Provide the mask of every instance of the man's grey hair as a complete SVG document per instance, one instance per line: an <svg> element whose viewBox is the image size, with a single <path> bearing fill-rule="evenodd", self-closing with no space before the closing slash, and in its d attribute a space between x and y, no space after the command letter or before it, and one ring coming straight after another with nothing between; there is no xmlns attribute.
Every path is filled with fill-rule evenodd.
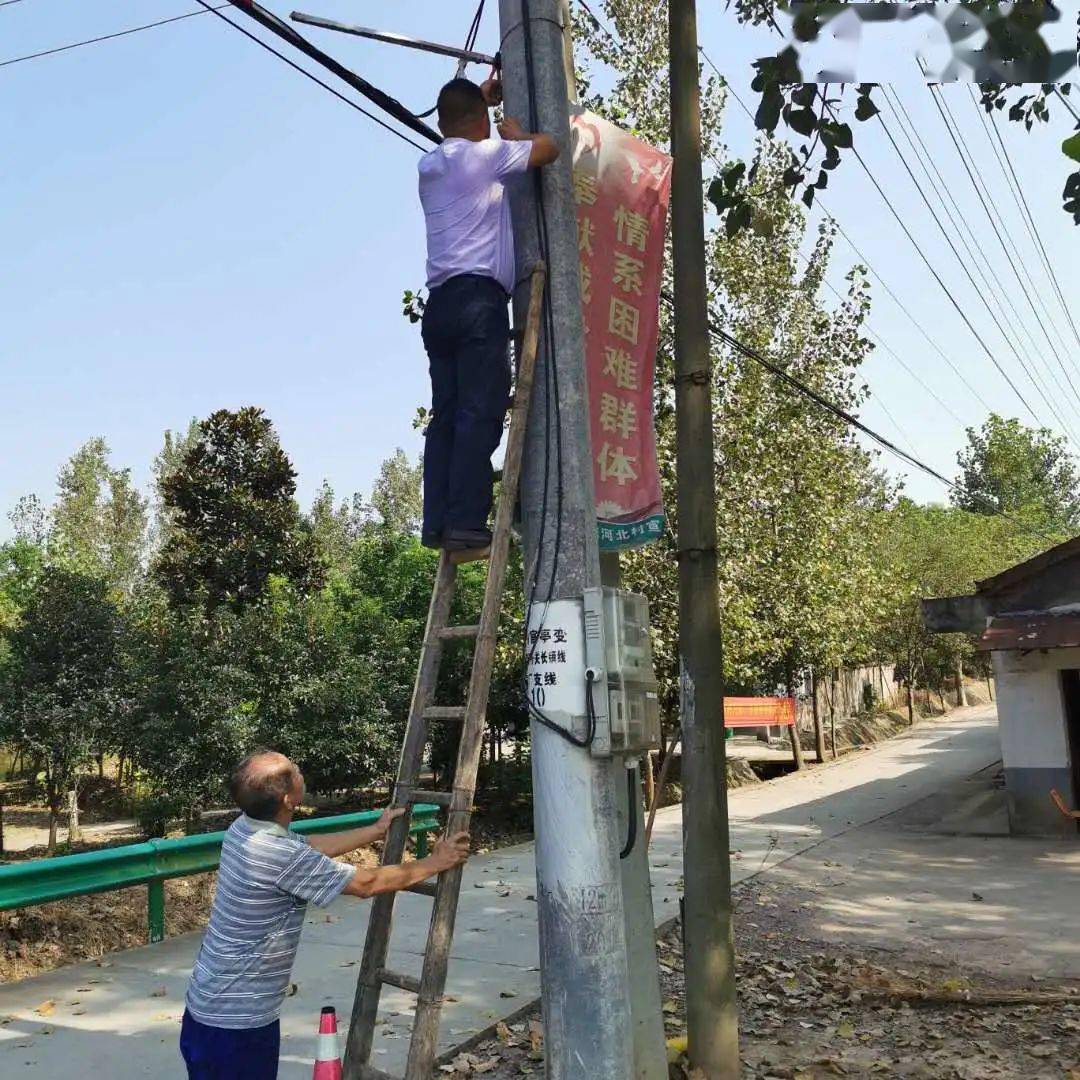
<svg viewBox="0 0 1080 1080"><path fill-rule="evenodd" d="M262 749L249 754L236 766L231 775L229 785L231 795L236 805L250 817L260 820L273 820L280 811L285 796L292 789L299 772L296 765L287 758L273 751Z"/></svg>

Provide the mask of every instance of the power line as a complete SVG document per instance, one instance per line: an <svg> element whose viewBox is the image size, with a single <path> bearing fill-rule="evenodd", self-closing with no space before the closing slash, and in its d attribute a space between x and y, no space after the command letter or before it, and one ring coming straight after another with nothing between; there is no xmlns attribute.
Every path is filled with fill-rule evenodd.
<svg viewBox="0 0 1080 1080"><path fill-rule="evenodd" d="M283 54L221 13L222 9L232 7L231 2L214 7L203 0L195 0L202 5L203 9L137 26L113 33L74 42L58 47L1 61L1 67L41 58L78 48L119 38L202 15L213 13L310 80L318 85L383 128L422 152L426 152L426 148L395 128ZM16 3L22 0L4 0L5 4Z"/></svg>
<svg viewBox="0 0 1080 1080"><path fill-rule="evenodd" d="M925 253L867 165L859 151L854 148L853 153L928 269L991 361L1038 425L1042 422L987 344ZM879 112L877 118L919 193L977 294L979 289L917 181L907 161L892 135L882 116ZM1040 389L1014 348L1014 353L1036 388ZM1000 330L1000 324L984 298L983 302Z"/></svg>
<svg viewBox="0 0 1080 1080"><path fill-rule="evenodd" d="M203 0L196 0L208 11L212 11L223 21L298 72L400 139L422 152L426 152L426 148L343 94L335 88L312 73L260 38L222 14L219 8L212 7Z"/></svg>
<svg viewBox="0 0 1080 1080"><path fill-rule="evenodd" d="M206 14L208 10L218 10L218 8L209 8L204 10L195 11L133 27L117 32L75 42L54 48L1 61L0 67L11 65L52 55L89 45L111 40ZM4 0L4 5L21 2L21 0ZM229 8L230 4L224 4L220 6Z"/></svg>
<svg viewBox="0 0 1080 1080"><path fill-rule="evenodd" d="M879 281L888 293L928 342L941 356L972 394L990 411L989 406L938 345L929 336L918 321L873 267L835 219L831 218L837 229L867 267ZM703 47L699 46L699 52L705 62L709 65L749 118L753 121L753 114L728 79L712 60ZM899 361L902 367L947 411L963 426L964 422L941 399L899 356L895 351L878 338L878 342ZM618 46L618 41L613 33L594 13L586 0L578 0L597 28L605 35L612 44ZM910 442L903 430L885 407L880 396L874 395L905 440ZM843 303L844 298L824 276L825 283ZM718 168L724 168L714 152L709 151L709 155ZM799 256L810 262L801 252L796 252Z"/></svg>
<svg viewBox="0 0 1080 1080"><path fill-rule="evenodd" d="M828 219L832 221L840 235L918 332L942 359L972 395L988 412L992 411L990 406L975 387L934 339L929 334L914 314L875 268L834 215L830 213L824 199L819 195L815 201L822 209ZM700 52L705 61L722 81L748 118L754 123L754 115L727 78L701 47ZM769 133L768 138L773 142L773 137Z"/></svg>
<svg viewBox="0 0 1080 1080"><path fill-rule="evenodd" d="M915 456L904 451L854 416L786 371L779 365L750 346L746 345L710 321L709 328L711 334L743 355L756 362L793 389L850 426L862 432L887 451L910 464L943 484L951 491L961 491L961 487L957 482L949 479ZM997 516L1009 521L1015 521L1028 533L1033 532L1053 544L1060 542L1060 538L1054 537L1005 511L996 510L992 516ZM662 298L673 308L673 299L665 291Z"/></svg>
<svg viewBox="0 0 1080 1080"><path fill-rule="evenodd" d="M893 110L900 129L921 167L944 212L977 271L985 288L984 297L988 302L992 298L1004 319L1009 321L1004 309L1006 304L1011 309L1014 322L1012 328L1019 346L1034 369L1035 362L1016 328L1022 329L1043 366L1049 371L1062 397L1068 397L1068 392L1061 385L1052 367L1046 360L1008 290L1002 290L1004 301L995 286L997 275L954 195L951 186L944 178L915 123L897 93L885 87L883 93ZM931 169L939 182L935 187ZM1055 414L1064 427L1063 416ZM972 238L970 244L963 230ZM1010 347L1016 348L1010 340ZM955 210L950 209L949 202Z"/></svg>
<svg viewBox="0 0 1080 1080"><path fill-rule="evenodd" d="M1069 100L1061 91L1058 87L1054 87L1054 91L1056 95L1078 123L1080 123L1080 114Z"/></svg>
<svg viewBox="0 0 1080 1080"><path fill-rule="evenodd" d="M992 115L988 118L987 113L979 106L974 90L968 87L973 105L979 116L1010 190L1019 210L1030 237L1040 252L1043 264L1077 343L1080 348L1080 335L1039 231L1032 214L1029 204L998 126Z"/></svg>
<svg viewBox="0 0 1080 1080"><path fill-rule="evenodd" d="M996 208L991 212L992 196L989 201L984 195L973 169L974 159L969 163L961 147L963 137L951 108L941 92L935 93L932 87L928 87L929 92L936 105L966 172L1003 251L1037 322L1042 330L1047 342L1075 396L1080 402L1080 396L1066 369L1061 357L1036 309L1027 285L1022 278L1016 263L1006 244L1002 234L1003 229L1008 236L1015 250L1015 245L1005 223ZM1032 288L1038 291L1022 258L1021 261ZM1049 321L1049 314L1044 307L1044 313ZM997 226L1000 220L1001 229Z"/></svg>
<svg viewBox="0 0 1080 1080"><path fill-rule="evenodd" d="M987 345L927 257L902 219L858 150L853 148L854 155L929 270L996 368L1036 422L1041 423L1038 417ZM879 112L878 119L901 161L957 258L960 265L978 294L979 289L914 176L905 158ZM986 300L979 295L1023 369L1054 415L1055 410L1008 338ZM833 121L838 121L835 111L826 100L825 104ZM771 19L772 27L783 36L775 19Z"/></svg>

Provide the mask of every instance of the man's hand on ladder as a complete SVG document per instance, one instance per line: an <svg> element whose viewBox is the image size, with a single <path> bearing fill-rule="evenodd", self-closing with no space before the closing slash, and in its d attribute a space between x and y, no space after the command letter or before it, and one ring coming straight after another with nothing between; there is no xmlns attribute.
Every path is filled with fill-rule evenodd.
<svg viewBox="0 0 1080 1080"><path fill-rule="evenodd" d="M442 838L435 843L428 858L436 868L434 872L439 873L452 869L465 863L470 853L470 835L466 832L460 832L448 837Z"/></svg>

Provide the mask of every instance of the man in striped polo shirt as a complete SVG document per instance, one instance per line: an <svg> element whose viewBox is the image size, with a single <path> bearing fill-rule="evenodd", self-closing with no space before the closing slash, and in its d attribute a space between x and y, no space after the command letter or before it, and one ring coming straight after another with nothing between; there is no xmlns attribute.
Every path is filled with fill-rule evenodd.
<svg viewBox="0 0 1080 1080"><path fill-rule="evenodd" d="M405 864L366 869L337 862L333 858L380 840L403 808L387 808L374 826L307 838L290 832L288 826L305 793L301 771L284 755L263 751L251 755L236 767L229 782L232 797L243 813L225 832L211 917L188 986L179 1047L192 1080L275 1080L278 1071L280 1007L287 991L308 901L324 907L342 894L364 897L400 890L463 863L468 858L468 836L464 832L436 843L429 857Z"/></svg>

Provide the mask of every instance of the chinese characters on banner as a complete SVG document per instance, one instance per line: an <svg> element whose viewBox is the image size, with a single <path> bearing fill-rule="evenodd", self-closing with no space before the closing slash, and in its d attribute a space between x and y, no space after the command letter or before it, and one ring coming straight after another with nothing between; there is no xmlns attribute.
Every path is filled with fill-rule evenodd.
<svg viewBox="0 0 1080 1080"><path fill-rule="evenodd" d="M656 540L663 532L664 516L656 456L652 395L659 322L659 303L672 159L591 112L571 116L574 194L577 214L580 278L585 332L590 429L601 550L620 550Z"/></svg>

